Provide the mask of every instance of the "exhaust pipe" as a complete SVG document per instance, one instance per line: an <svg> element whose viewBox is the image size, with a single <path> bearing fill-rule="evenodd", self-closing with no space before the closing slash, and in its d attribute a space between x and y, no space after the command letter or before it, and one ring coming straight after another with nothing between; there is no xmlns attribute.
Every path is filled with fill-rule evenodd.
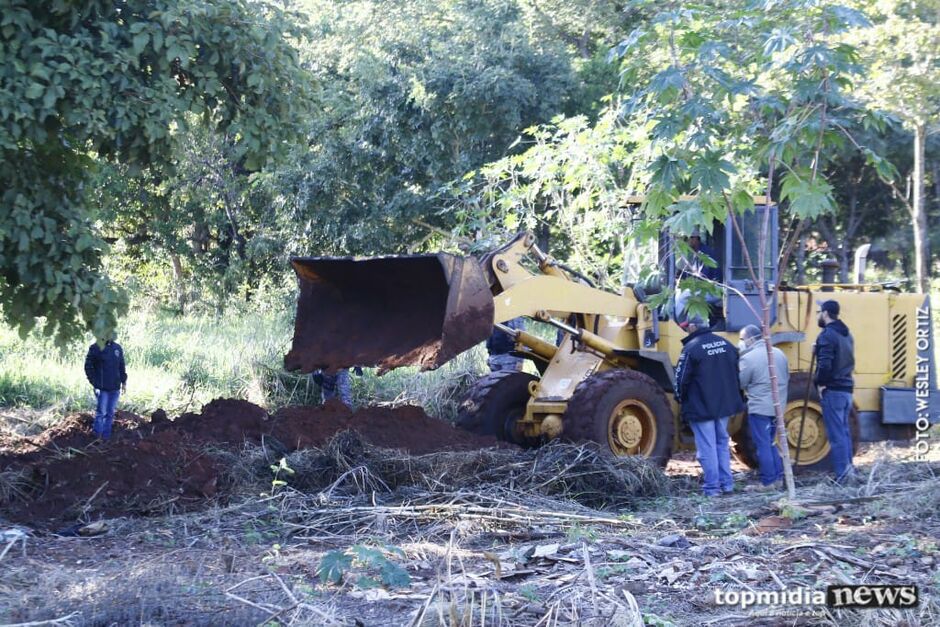
<svg viewBox="0 0 940 627"><path fill-rule="evenodd" d="M864 283L864 276L867 264L867 257L871 246L870 242L862 245L855 251L854 260L854 282L859 285Z"/></svg>

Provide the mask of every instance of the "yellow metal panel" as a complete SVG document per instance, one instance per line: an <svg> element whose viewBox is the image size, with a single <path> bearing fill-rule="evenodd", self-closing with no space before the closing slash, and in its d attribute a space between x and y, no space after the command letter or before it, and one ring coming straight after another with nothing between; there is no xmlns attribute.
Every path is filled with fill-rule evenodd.
<svg viewBox="0 0 940 627"><path fill-rule="evenodd" d="M592 353L580 350L572 350L573 346L570 336L566 336L542 377L535 401L547 401L568 400L579 383L595 372L602 361L601 357Z"/></svg>
<svg viewBox="0 0 940 627"><path fill-rule="evenodd" d="M494 297L495 311L495 321L502 322L523 315L533 317L540 309L552 312L602 314L627 318L635 316L636 302L633 298L618 295L549 275L537 275L519 282Z"/></svg>
<svg viewBox="0 0 940 627"><path fill-rule="evenodd" d="M855 375L855 388L853 392L853 400L859 411L880 411L880 388L882 385L882 375Z"/></svg>

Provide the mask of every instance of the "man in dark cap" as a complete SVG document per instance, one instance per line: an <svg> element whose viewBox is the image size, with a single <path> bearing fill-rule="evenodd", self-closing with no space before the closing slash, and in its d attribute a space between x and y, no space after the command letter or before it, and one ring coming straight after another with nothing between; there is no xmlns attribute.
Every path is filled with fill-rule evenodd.
<svg viewBox="0 0 940 627"><path fill-rule="evenodd" d="M853 447L849 423L849 417L853 404L854 340L848 328L840 319L840 304L833 300L827 300L819 303L818 324L823 330L818 337L815 345L816 363L815 383L819 391L824 423L831 449L830 457L837 482L854 481L855 470L852 464Z"/></svg>
<svg viewBox="0 0 940 627"><path fill-rule="evenodd" d="M709 258L711 261L716 263L715 268L704 264L700 261L696 259L695 266L701 266L701 273L704 278L713 281L721 281L721 272L717 265L718 256L714 250L702 241L700 230L697 226L688 239L688 243L692 250L699 255Z"/></svg>
<svg viewBox="0 0 940 627"><path fill-rule="evenodd" d="M683 349L676 367L676 400L680 403L682 419L689 424L694 434L697 458L704 472L703 491L707 497L733 492L733 479L730 466L730 451L727 425L730 417L744 410L744 404L740 393L738 377L738 351L730 342L711 332L706 321L699 314L692 314L680 325L689 335L682 340Z"/></svg>

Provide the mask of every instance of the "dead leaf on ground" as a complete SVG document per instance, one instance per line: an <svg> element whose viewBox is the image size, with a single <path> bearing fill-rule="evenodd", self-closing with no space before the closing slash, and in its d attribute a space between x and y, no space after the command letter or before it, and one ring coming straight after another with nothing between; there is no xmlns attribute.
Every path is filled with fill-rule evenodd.
<svg viewBox="0 0 940 627"><path fill-rule="evenodd" d="M103 521L96 521L98 522L91 523L82 527L77 531L78 535L85 537L90 537L105 534L108 530L108 525Z"/></svg>
<svg viewBox="0 0 940 627"><path fill-rule="evenodd" d="M560 545L558 542L553 544L549 544L537 546L533 552L532 557L538 558L543 557L554 555L559 551Z"/></svg>
<svg viewBox="0 0 940 627"><path fill-rule="evenodd" d="M759 535L773 533L792 527L793 519L781 516L771 515L760 519L754 526L747 530L747 533Z"/></svg>

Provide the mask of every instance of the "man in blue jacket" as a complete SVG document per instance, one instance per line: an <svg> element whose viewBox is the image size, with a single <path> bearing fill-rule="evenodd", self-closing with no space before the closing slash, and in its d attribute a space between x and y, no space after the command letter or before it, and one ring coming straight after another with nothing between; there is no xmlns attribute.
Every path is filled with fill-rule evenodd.
<svg viewBox="0 0 940 627"><path fill-rule="evenodd" d="M700 231L696 228L688 239L688 243L694 252L698 254L709 258L716 263L716 267L713 267L702 264L701 273L704 278L716 282L721 280L721 270L717 266L717 261L718 257L715 251L709 246L702 241ZM702 262L696 261L696 266Z"/></svg>
<svg viewBox="0 0 940 627"><path fill-rule="evenodd" d="M709 497L734 491L730 463L730 450L727 426L731 416L745 410L738 379L738 351L730 342L711 332L707 324L701 316L692 314L681 326L690 334L682 340L683 348L676 369L676 400L681 404L681 417L692 429L696 444L697 458L704 472L703 493Z"/></svg>
<svg viewBox="0 0 940 627"><path fill-rule="evenodd" d="M849 417L853 404L854 379L852 375L854 368L854 340L847 326L839 318L841 305L833 299L819 303L818 324L823 330L818 337L815 346L817 367L814 381L819 390L824 423L831 449L830 457L837 482L850 481L856 476L852 462L853 448L849 424Z"/></svg>
<svg viewBox="0 0 940 627"><path fill-rule="evenodd" d="M495 327L493 332L486 342L486 348L488 352L488 366L492 372L507 371L521 371L523 366L523 359L511 354L515 346L515 340L507 333ZM524 322L521 316L503 323L509 328L519 330L524 330Z"/></svg>
<svg viewBox="0 0 940 627"><path fill-rule="evenodd" d="M106 440L110 438L115 409L121 392L126 390L127 377L123 349L115 340L110 339L101 347L97 342L91 345L86 356L84 368L87 379L94 388L97 401L96 412L93 428L94 433L99 437Z"/></svg>

